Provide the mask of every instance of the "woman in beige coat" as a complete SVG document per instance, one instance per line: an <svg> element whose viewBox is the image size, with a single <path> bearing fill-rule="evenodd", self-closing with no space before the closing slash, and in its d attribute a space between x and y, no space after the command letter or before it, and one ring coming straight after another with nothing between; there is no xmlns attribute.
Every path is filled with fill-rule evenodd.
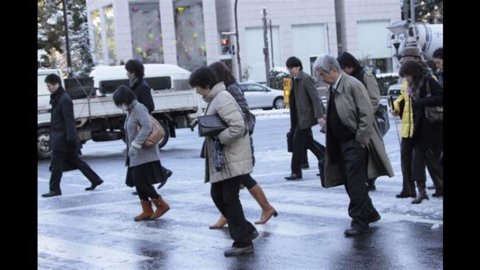
<svg viewBox="0 0 480 270"><path fill-rule="evenodd" d="M232 247L224 252L224 256L233 256L244 254L253 253L253 245L252 240L257 237L258 233L253 225L245 219L244 213L239 197L239 187L243 178L247 178L252 171L252 155L249 135L239 105L227 90L223 82L218 83L215 75L212 70L206 67L202 67L193 71L190 77L189 82L208 104L205 115L217 115L227 124L227 128L215 136L206 136L204 154L205 158L205 182L211 182L211 197L217 208L228 221L229 232L234 241ZM217 169L214 162L215 148L215 139L222 145L223 168Z"/></svg>

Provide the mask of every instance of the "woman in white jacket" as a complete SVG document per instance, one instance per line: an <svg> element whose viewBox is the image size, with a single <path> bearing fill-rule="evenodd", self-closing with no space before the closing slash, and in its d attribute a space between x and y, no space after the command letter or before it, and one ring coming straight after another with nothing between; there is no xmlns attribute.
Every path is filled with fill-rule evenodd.
<svg viewBox="0 0 480 270"><path fill-rule="evenodd" d="M193 71L190 77L189 82L208 104L205 115L217 115L227 124L227 128L215 136L206 136L204 153L205 159L205 182L211 182L211 197L217 208L228 221L229 232L234 241L232 247L224 252L224 256L233 256L244 254L253 253L253 245L252 240L257 237L258 233L253 225L245 219L244 213L239 197L239 187L243 178L247 178L252 171L252 157L249 134L245 125L241 109L231 94L227 92L223 82L218 83L215 75L212 70L207 67L202 67ZM222 145L223 163L223 169L216 170L214 158L215 151L215 139Z"/></svg>

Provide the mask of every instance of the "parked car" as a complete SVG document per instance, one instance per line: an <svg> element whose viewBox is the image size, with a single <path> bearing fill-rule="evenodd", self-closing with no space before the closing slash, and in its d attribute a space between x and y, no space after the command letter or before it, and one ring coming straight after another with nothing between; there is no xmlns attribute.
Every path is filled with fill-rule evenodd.
<svg viewBox="0 0 480 270"><path fill-rule="evenodd" d="M401 83L397 83L399 84L394 84L390 86L389 85L388 92L388 98L392 97L394 101L400 94L401 92Z"/></svg>
<svg viewBox="0 0 480 270"><path fill-rule="evenodd" d="M257 83L251 82L241 82L240 86L244 93L247 101L251 109L273 109L281 109L285 108L285 104L284 99L283 90L275 89Z"/></svg>

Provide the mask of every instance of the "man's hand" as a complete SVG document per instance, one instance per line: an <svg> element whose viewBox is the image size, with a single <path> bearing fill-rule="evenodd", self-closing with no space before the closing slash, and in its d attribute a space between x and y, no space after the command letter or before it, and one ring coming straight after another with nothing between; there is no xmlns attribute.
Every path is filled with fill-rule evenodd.
<svg viewBox="0 0 480 270"><path fill-rule="evenodd" d="M393 109L394 110L390 109L389 108L389 112L394 116L398 116L399 114L399 112L397 110Z"/></svg>
<svg viewBox="0 0 480 270"><path fill-rule="evenodd" d="M318 124L322 127L325 125L326 121L327 120L323 117L317 119Z"/></svg>

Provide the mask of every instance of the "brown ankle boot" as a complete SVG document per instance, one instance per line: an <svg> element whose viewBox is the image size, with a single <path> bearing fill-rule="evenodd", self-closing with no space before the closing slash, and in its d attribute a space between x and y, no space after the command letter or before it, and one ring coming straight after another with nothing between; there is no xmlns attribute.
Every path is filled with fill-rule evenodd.
<svg viewBox="0 0 480 270"><path fill-rule="evenodd" d="M156 199L152 199L152 201L156 207L156 210L150 218L152 219L156 219L160 217L164 214L170 209L169 205L165 202L161 196L158 196L160 197Z"/></svg>
<svg viewBox="0 0 480 270"><path fill-rule="evenodd" d="M219 219L216 223L209 226L209 229L219 229L223 227L227 224L227 220L222 214Z"/></svg>
<svg viewBox="0 0 480 270"><path fill-rule="evenodd" d="M256 224L264 224L273 216L277 216L278 214L276 210L270 205L263 191L259 185L258 184L253 187L249 189L249 191L254 198L262 208L262 214L260 220L253 222Z"/></svg>
<svg viewBox="0 0 480 270"><path fill-rule="evenodd" d="M147 201L141 200L142 212L142 213L134 217L134 220L137 221L146 220L150 219L151 215L154 213L152 208L151 201Z"/></svg>

